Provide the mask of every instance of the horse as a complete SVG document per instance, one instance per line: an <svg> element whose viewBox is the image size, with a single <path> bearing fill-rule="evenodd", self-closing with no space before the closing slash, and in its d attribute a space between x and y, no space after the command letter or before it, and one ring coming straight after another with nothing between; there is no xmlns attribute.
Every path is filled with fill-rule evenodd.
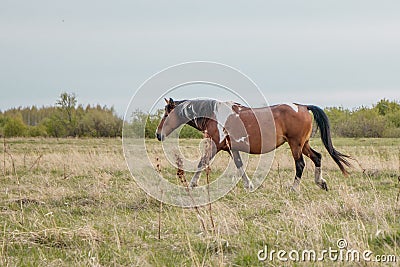
<svg viewBox="0 0 400 267"><path fill-rule="evenodd" d="M351 166L348 160L350 156L341 153L335 149L332 143L328 117L322 109L314 105L306 105L294 103L294 106L283 104L257 108L251 108L235 102L223 102L211 99L182 100L164 99L166 103L164 114L156 130L156 138L161 141L181 125L186 124L202 132L208 138L212 139L214 144L211 153L205 153L198 164L197 169L189 184L191 188L197 186L201 171L207 163L220 151L226 151L231 155L242 179L245 189L253 189L253 185L243 168L243 163L239 151L254 154L261 154L271 152L288 141L295 164L295 177L291 189L297 192L305 165L303 155L309 157L315 165L315 183L322 189L328 191L327 181L322 177L321 164L322 155L311 147L309 142L312 132L312 117L309 111L313 114L315 122L320 130L320 135L322 142L329 154L338 166L345 177L349 174L346 168ZM224 113L222 107L226 107Z"/></svg>

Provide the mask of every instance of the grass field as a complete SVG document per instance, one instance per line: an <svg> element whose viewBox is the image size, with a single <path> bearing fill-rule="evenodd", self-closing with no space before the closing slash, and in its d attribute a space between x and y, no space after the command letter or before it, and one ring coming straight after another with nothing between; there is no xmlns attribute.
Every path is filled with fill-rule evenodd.
<svg viewBox="0 0 400 267"><path fill-rule="evenodd" d="M0 169L0 266L6 266L178 266L272 266L293 265L293 261L282 262L277 259L260 262L256 254L266 246L269 250L313 250L319 252L330 247L336 249L338 239L346 239L349 249L360 251L369 250L373 253L371 258L377 255L400 255L400 208L399 203L400 139L334 139L334 144L339 151L349 154L357 159L349 177L344 177L322 147L319 139L313 137L312 146L323 155L323 174L331 191L325 192L314 185L314 167L308 158L299 193L288 191L294 177L294 164L286 145L277 150L272 169L264 183L256 192L248 193L243 189L241 183L225 197L209 206L193 209L184 209L167 205L162 205L139 189L127 169L119 139L7 139L1 154ZM150 160L161 157L161 171L174 180L175 172L160 155L159 143L150 140ZM212 176L221 172L229 156L221 152L211 166ZM375 262L367 263L361 259L359 263L342 261L335 263L342 266L367 265L382 265ZM183 140L186 153L198 145L198 140ZM326 257L324 261L311 262L316 266L335 264ZM309 266L310 262L296 262L297 265Z"/></svg>

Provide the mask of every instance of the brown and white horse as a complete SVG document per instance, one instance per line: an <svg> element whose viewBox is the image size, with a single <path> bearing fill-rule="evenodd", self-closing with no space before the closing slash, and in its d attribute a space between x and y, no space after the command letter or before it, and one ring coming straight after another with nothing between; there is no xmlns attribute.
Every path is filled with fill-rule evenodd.
<svg viewBox="0 0 400 267"><path fill-rule="evenodd" d="M311 159L315 165L315 183L324 190L328 190L327 184L321 173L321 154L311 148L309 142L312 131L312 118L309 110L313 113L315 121L321 132L321 139L325 147L344 175L348 174L344 166L350 166L350 163L345 159L350 157L341 153L332 146L328 117L321 108L313 105L307 105L295 104L296 108L283 104L259 108L249 108L233 102L221 102L214 100L190 100L174 101L171 97L169 100L165 99L166 103L164 115L156 131L156 138L161 141L172 132L183 124L187 124L202 132L215 143L211 152L203 156L198 165L198 169L190 183L191 188L196 186L201 172L206 162L208 162L221 150L229 152L241 174L245 188L253 188L252 183L245 173L239 151L255 154L268 153L288 141L295 163L296 173L292 189L297 190L305 165L303 154Z"/></svg>

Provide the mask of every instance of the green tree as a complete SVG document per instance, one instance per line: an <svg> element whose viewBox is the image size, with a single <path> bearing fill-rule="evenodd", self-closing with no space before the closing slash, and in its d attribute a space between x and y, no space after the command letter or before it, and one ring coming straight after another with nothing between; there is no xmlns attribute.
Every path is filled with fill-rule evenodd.
<svg viewBox="0 0 400 267"><path fill-rule="evenodd" d="M5 123L4 128L4 136L9 137L20 137L25 135L26 133L27 128L26 126L20 117L17 117L13 118L8 118Z"/></svg>
<svg viewBox="0 0 400 267"><path fill-rule="evenodd" d="M145 137L146 133L149 135L151 131L150 123L148 127L147 124L152 122L151 121L151 120L147 114L139 110L135 110L131 115L128 122L126 122L126 128L124 129L126 133L129 132L129 134L138 138L142 138Z"/></svg>
<svg viewBox="0 0 400 267"><path fill-rule="evenodd" d="M66 135L71 136L76 136L77 134L76 130L77 124L77 122L75 114L75 108L77 103L77 99L75 94L73 93L68 93L65 92L61 93L60 97L56 102L56 106L60 109L62 113L61 122L64 124Z"/></svg>
<svg viewBox="0 0 400 267"><path fill-rule="evenodd" d="M163 110L158 110L156 114L152 115L144 115L147 117L145 129L145 137L148 138L155 138L155 134L158 126L161 120L162 114L163 114Z"/></svg>
<svg viewBox="0 0 400 267"><path fill-rule="evenodd" d="M113 137L122 136L122 120L113 114L112 109L108 109L104 107L97 106L96 108L87 108L85 113L79 123L78 127L78 131L82 136L99 137Z"/></svg>
<svg viewBox="0 0 400 267"><path fill-rule="evenodd" d="M385 118L379 115L375 109L370 109L363 107L350 114L351 115L346 121L342 122L340 129L340 135L346 137L384 137L384 130L387 124Z"/></svg>
<svg viewBox="0 0 400 267"><path fill-rule="evenodd" d="M203 133L198 130L188 125L184 125L179 134L180 138L197 138L195 139L203 138Z"/></svg>
<svg viewBox="0 0 400 267"><path fill-rule="evenodd" d="M74 93L70 94L64 92L60 94L60 99L56 101L56 105L62 109L66 114L69 122L72 122L73 117L73 113L75 109L75 107L77 103L76 95Z"/></svg>
<svg viewBox="0 0 400 267"><path fill-rule="evenodd" d="M0 110L0 136L1 138L4 134L4 126L6 122L6 119L3 113Z"/></svg>
<svg viewBox="0 0 400 267"><path fill-rule="evenodd" d="M56 138L63 137L67 136L67 130L65 126L65 122L61 117L59 113L60 112L55 112L51 117L45 118L42 122L45 128L48 135Z"/></svg>
<svg viewBox="0 0 400 267"><path fill-rule="evenodd" d="M400 128L400 110L395 111L390 113L386 116L388 120L393 126L393 127Z"/></svg>
<svg viewBox="0 0 400 267"><path fill-rule="evenodd" d="M380 100L375 106L374 109L378 109L377 110L379 114L380 115L384 116L391 113L396 113L394 112L400 111L400 105L398 102L394 101L390 101L384 98L385 99Z"/></svg>
<svg viewBox="0 0 400 267"><path fill-rule="evenodd" d="M343 124L346 123L351 115L349 110L342 107L329 107L325 109L325 110L330 122L332 134L335 136L342 136L343 132Z"/></svg>
<svg viewBox="0 0 400 267"><path fill-rule="evenodd" d="M28 136L35 137L47 137L48 135L45 125L41 124L42 125L32 126L28 127L27 134Z"/></svg>

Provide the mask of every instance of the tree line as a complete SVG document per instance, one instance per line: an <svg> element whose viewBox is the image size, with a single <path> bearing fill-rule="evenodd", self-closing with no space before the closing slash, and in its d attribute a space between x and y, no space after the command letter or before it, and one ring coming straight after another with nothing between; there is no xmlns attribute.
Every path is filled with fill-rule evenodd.
<svg viewBox="0 0 400 267"><path fill-rule="evenodd" d="M334 107L326 108L325 110L330 120L331 126L331 130L334 136L343 137L350 137L354 138L365 137L393 137L397 138L400 137L400 103L397 101L391 101L387 99L383 99L371 107L362 107L352 110L346 109L339 107Z"/></svg>
<svg viewBox="0 0 400 267"><path fill-rule="evenodd" d="M113 108L97 105L93 106L89 105L85 107L81 104L77 104L76 94L62 93L54 106L37 108L37 106L13 108L0 113L0 135L7 137L27 136L32 137L122 137L123 119L116 114ZM329 107L324 109L330 120L332 135L338 137L350 137L354 138L365 137L400 137L400 102L383 99L371 107L362 107L351 110L340 107ZM132 131L137 137L154 138L156 129L165 111L159 110L154 114L148 114L138 110L130 115L128 127L124 130ZM185 125L180 132L180 138L202 138L202 134L192 127Z"/></svg>
<svg viewBox="0 0 400 267"><path fill-rule="evenodd" d="M92 106L88 104L85 108L82 104L77 105L77 98L75 94L70 94L64 92L56 102L54 106L37 108L37 106L13 108L0 113L0 135L7 137L19 137L23 136L32 137L92 137L118 137L122 136L122 130L123 120L117 116L113 108L98 105Z"/></svg>

